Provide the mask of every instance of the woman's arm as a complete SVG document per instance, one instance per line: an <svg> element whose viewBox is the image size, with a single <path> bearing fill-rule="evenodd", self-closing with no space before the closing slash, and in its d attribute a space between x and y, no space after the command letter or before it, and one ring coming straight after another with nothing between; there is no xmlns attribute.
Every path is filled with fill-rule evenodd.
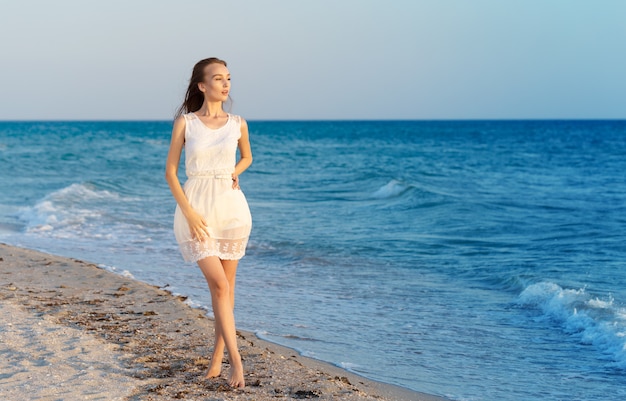
<svg viewBox="0 0 626 401"><path fill-rule="evenodd" d="M241 117L241 130L240 128L241 135L238 141L238 147L240 155L240 158L235 167L235 170L233 174L233 188L238 188L238 176L242 173L251 165L253 160L250 142L249 139L248 126L246 121Z"/></svg>
<svg viewBox="0 0 626 401"><path fill-rule="evenodd" d="M166 163L165 178L176 201L189 224L191 235L200 239L207 235L206 223L201 215L192 208L185 194L178 178L178 168L185 138L185 121L183 115L175 120L173 128L170 146Z"/></svg>

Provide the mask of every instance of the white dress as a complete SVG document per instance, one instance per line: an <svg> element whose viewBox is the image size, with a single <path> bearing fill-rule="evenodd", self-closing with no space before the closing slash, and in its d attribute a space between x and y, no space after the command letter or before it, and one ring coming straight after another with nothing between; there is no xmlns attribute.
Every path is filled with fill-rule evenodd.
<svg viewBox="0 0 626 401"><path fill-rule="evenodd" d="M187 179L183 186L184 192L192 208L203 216L208 226L209 238L199 241L192 237L187 221L177 204L174 216L174 233L184 260L188 262L195 262L209 256L216 256L225 260L238 260L244 256L252 224L251 214L245 196L241 190L232 188L232 175L236 161L236 152L240 135L241 117L229 114L225 125L217 129L210 129L193 113L188 113L184 115L186 123L185 132L185 167Z"/></svg>

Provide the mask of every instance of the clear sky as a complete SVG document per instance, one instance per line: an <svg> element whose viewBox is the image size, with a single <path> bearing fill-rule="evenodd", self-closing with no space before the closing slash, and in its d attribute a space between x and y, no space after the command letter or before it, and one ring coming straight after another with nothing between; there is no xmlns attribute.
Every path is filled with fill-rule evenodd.
<svg viewBox="0 0 626 401"><path fill-rule="evenodd" d="M0 119L171 119L183 96L194 62L213 55L227 60L232 76L233 111L249 119L430 119L626 118L626 0L220 0L0 0Z"/></svg>

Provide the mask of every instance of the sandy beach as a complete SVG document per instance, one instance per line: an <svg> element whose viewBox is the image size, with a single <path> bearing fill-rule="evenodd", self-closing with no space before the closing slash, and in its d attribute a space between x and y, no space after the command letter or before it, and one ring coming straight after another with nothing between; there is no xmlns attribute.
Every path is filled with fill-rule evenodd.
<svg viewBox="0 0 626 401"><path fill-rule="evenodd" d="M239 343L246 372L247 388L233 391L225 384L229 364L224 360L222 377L210 381L203 378L208 367L213 335L213 323L202 310L192 308L185 303L183 297L174 296L166 290L103 270L93 263L0 244L0 355L0 400L170 400L174 399L203 400L269 400L282 399L355 400L415 400L434 401L443 399L368 380L328 364L300 356L295 351L259 339L251 333L239 332Z"/></svg>

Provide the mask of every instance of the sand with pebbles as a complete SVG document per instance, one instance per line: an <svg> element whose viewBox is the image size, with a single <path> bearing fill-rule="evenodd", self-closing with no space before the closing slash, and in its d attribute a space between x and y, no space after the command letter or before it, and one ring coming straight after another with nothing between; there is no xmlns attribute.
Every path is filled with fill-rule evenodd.
<svg viewBox="0 0 626 401"><path fill-rule="evenodd" d="M103 270L91 263L0 244L0 400L169 400L176 399L199 400L267 400L290 399L345 400L416 400L434 401L443 399L371 381L329 365L297 355L295 351L260 340L250 333L239 332L239 343L246 373L247 388L233 391L226 383L228 364L225 359L222 377L210 380L203 379L208 367L214 323L200 310L189 307L181 297L177 297L162 289Z"/></svg>

